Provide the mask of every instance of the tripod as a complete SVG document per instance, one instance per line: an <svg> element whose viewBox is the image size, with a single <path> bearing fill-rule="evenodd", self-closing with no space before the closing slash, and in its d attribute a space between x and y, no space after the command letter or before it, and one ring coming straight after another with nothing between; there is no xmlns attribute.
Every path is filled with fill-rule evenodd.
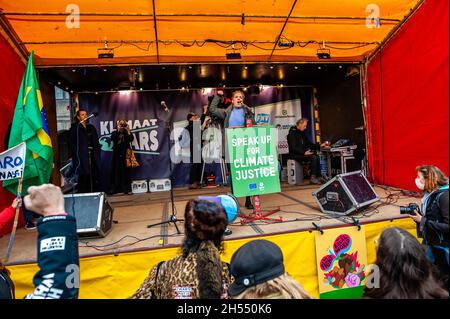
<svg viewBox="0 0 450 319"><path fill-rule="evenodd" d="M173 223L176 229L177 233L177 234L181 234L177 224L177 221L183 221L183 219L177 219L177 215L176 208L174 204L173 183L172 165L170 156L171 142L170 138L171 132L171 127L169 122L167 122L166 127L168 133L168 137L167 139L168 143L169 163L170 180L171 184L170 191L170 198L172 209L172 213L168 220L160 222L155 224L147 225L147 228L150 228L154 226L167 224L172 223Z"/></svg>

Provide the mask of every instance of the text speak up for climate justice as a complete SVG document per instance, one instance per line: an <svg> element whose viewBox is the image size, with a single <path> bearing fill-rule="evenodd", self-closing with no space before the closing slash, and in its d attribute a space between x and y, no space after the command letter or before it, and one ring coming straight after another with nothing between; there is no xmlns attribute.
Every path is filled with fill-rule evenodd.
<svg viewBox="0 0 450 319"><path fill-rule="evenodd" d="M232 138L232 146L237 148L242 147L247 147L244 158L237 158L233 161L233 165L236 169L236 180L244 180L265 177L276 176L275 165L275 159L274 155L261 155L261 147L272 142L272 138L270 135L265 135L261 136Z"/></svg>

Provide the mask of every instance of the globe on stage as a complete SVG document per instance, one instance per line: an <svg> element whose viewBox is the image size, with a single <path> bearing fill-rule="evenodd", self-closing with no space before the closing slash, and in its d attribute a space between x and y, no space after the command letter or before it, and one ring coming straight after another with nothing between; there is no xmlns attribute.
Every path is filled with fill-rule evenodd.
<svg viewBox="0 0 450 319"><path fill-rule="evenodd" d="M223 206L225 210L227 215L228 223L230 224L235 221L238 215L239 211L239 205L237 199L232 195L219 195L218 197L220 198L222 206Z"/></svg>
<svg viewBox="0 0 450 319"><path fill-rule="evenodd" d="M238 216L239 212L239 204L236 198L231 194L226 194L228 195L210 196L199 196L198 199L201 200L208 200L216 202L222 205L227 215L227 219L229 224L230 224L235 221L235 220Z"/></svg>

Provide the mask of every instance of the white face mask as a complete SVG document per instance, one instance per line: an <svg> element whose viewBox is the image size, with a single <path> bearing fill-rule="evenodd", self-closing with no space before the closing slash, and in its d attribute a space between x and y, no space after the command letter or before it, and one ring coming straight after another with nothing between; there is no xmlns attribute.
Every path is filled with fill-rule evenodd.
<svg viewBox="0 0 450 319"><path fill-rule="evenodd" d="M418 189L419 188L420 190L424 190L424 186L426 186L419 180L421 179L417 178L415 179L415 183Z"/></svg>

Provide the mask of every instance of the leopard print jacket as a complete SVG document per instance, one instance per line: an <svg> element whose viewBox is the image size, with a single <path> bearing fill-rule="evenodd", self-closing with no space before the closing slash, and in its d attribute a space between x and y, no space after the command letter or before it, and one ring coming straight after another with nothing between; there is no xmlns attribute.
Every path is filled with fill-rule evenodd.
<svg viewBox="0 0 450 319"><path fill-rule="evenodd" d="M182 256L178 256L172 259L154 266L147 277L139 288L130 298L133 299L199 299L199 281L196 272L197 258L196 253L191 253L185 258ZM232 281L227 263L222 262L222 292L221 299L228 299L228 288Z"/></svg>

